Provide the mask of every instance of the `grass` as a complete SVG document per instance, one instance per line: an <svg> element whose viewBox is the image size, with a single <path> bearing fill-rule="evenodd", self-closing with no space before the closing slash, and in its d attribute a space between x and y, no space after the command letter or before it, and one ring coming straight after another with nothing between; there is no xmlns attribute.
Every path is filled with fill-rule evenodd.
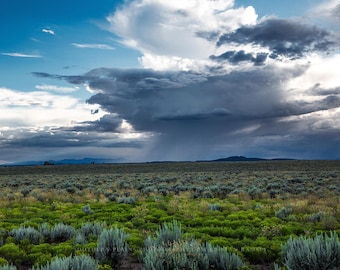
<svg viewBox="0 0 340 270"><path fill-rule="evenodd" d="M59 223L70 225L78 232L86 222L99 222L110 228L117 226L124 229L130 236L128 240L131 252L137 256L143 248L144 240L155 232L162 223L177 220L182 226L183 232L190 237L234 250L247 262L248 266L256 269L256 265L279 263L281 259L280 248L290 237L314 235L321 232L335 231L340 235L340 161L273 161L267 162L174 163L144 164L110 164L71 165L14 167L0 167L0 257L11 263L19 265L32 265L50 260L53 256L84 253L92 256L98 238L92 237L87 243L74 245L75 238L61 243L55 243L46 240L39 245L23 242L17 244L7 232L23 226L37 228L46 221L51 227ZM20 259L5 254L7 246L26 258ZM39 252L43 253L45 259L38 259Z"/></svg>

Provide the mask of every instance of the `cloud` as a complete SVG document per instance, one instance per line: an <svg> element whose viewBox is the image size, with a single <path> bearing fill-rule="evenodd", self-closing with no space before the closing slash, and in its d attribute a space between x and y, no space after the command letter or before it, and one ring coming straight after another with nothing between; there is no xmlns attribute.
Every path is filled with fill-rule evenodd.
<svg viewBox="0 0 340 270"><path fill-rule="evenodd" d="M216 49L215 44L206 38L206 36L218 38L221 33L231 32L244 25L255 25L257 16L253 7L246 7L234 8L234 1L230 0L226 0L208 1L209 0L167 1L156 0L154 1L142 0L140 1L129 1L111 15L107 17L112 32L122 38L123 43L143 53L143 55L140 60L144 67L159 70L165 70L169 68L178 69L197 70L199 62L192 60L207 59L211 55L216 54Z"/></svg>
<svg viewBox="0 0 340 270"><path fill-rule="evenodd" d="M66 95L58 95L43 91L22 92L6 88L0 88L1 95L0 100L1 111L0 118L0 146L2 155L6 158L7 162L25 160L29 159L34 160L49 159L68 156L71 157L75 153L81 153L86 156L90 153L103 157L114 157L115 155L123 160L124 156L140 149L149 134L136 131L117 116L98 109L98 105L92 105L76 98ZM112 148L109 155L107 148ZM20 149L20 152L13 150ZM46 152L46 148L51 149ZM115 148L121 149L116 151Z"/></svg>
<svg viewBox="0 0 340 270"><path fill-rule="evenodd" d="M333 33L326 30L307 23L301 19L283 19L272 17L267 17L257 20L257 14L252 6L235 8L234 1L214 1L204 0L176 1L166 2L159 0L150 1L145 0L127 2L107 18L110 25L110 30L121 38L121 42L141 52L142 56L139 60L144 67L156 70L181 70L208 73L213 69L228 72L237 69L243 69L253 65L262 65L268 62L284 60L288 58L292 60L300 58L310 53L319 52L326 53L335 47L337 43Z"/></svg>
<svg viewBox="0 0 340 270"><path fill-rule="evenodd" d="M103 44L84 44L76 43L72 43L70 44L77 48L80 48L85 49L83 48L92 49L109 50L115 50L115 48L109 45Z"/></svg>
<svg viewBox="0 0 340 270"><path fill-rule="evenodd" d="M49 91L53 91L63 93L71 93L79 90L79 87L65 87L53 85L48 85L44 84L42 85L36 85L35 88L41 90Z"/></svg>
<svg viewBox="0 0 340 270"><path fill-rule="evenodd" d="M235 64L239 64L240 62L249 61L255 64L256 65L262 65L266 61L268 54L269 53L256 53L258 54L247 53L243 50L239 50L241 51L228 51L218 56L211 56L210 59L217 61L223 61L228 60L230 63Z"/></svg>
<svg viewBox="0 0 340 270"><path fill-rule="evenodd" d="M338 0L326 0L328 1L324 1L312 10L312 14L318 17L323 17L329 20L333 20L337 21L340 20L340 5Z"/></svg>
<svg viewBox="0 0 340 270"><path fill-rule="evenodd" d="M134 130L150 142L143 147L144 153L140 153L138 157L143 160L168 159L198 159L220 151L225 153L274 156L307 157L307 152L297 153L293 148L299 146L305 139L316 146L326 147L325 143L317 141L321 138L329 138L339 131L340 124L337 118L340 112L340 97L337 89L324 87L321 80L317 90L309 88L286 88L292 82L307 75L311 67L297 63L289 67L276 64L264 66L254 66L247 71L235 71L220 75L178 71L159 71L140 69L120 69L98 68L76 78L60 75L59 79L78 84L87 83L90 88L98 93L87 100L89 104L100 106L108 114L96 121L84 122L84 126L75 128L80 131L100 131L104 133L115 133L123 121L130 124ZM340 138L335 137L327 141L334 147ZM317 150L311 150L310 155L318 156ZM333 151L335 156L340 153Z"/></svg>
<svg viewBox="0 0 340 270"><path fill-rule="evenodd" d="M297 20L273 18L268 18L256 25L252 26L245 26L241 27L234 32L225 34L220 37L217 43L217 47L226 44L247 44L258 45L270 49L271 53L270 57L275 58L279 56L285 56L291 58L301 57L304 54L311 51L328 51L334 43L331 40L331 35L328 31L312 26L303 23Z"/></svg>
<svg viewBox="0 0 340 270"><path fill-rule="evenodd" d="M49 29L42 29L42 32L47 33L51 35L55 35L55 32L53 30Z"/></svg>
<svg viewBox="0 0 340 270"><path fill-rule="evenodd" d="M11 53L1 53L2 55L14 57L27 58L40 58L43 56L36 54L26 54L15 52Z"/></svg>
<svg viewBox="0 0 340 270"><path fill-rule="evenodd" d="M59 146L65 145L73 150L90 149L98 153L115 156L123 156L126 161L175 160L190 160L222 157L228 155L239 155L269 157L316 158L339 158L340 124L340 75L338 67L340 56L335 50L334 33L298 20L266 17L258 21L254 7L235 8L232 0L193 0L183 1L140 0L125 2L118 10L107 18L111 26L110 30L121 38L121 42L141 52L142 69L97 68L80 75L69 76L39 72L31 73L36 77L54 79L72 84L76 87L85 87L91 95L84 105L79 100L68 97L61 101L60 97L41 90L34 99L20 96L3 100L7 111L11 106L17 110L23 105L27 117L27 108L39 108L41 117L63 115L63 120L55 126L50 118L39 121L41 125L24 124L23 109L15 119L1 126L2 143L8 147L21 146L26 149L31 145L43 145L61 151ZM25 131L21 133L8 124L21 120ZM71 107L80 115L66 115ZM77 47L92 45L72 43Z"/></svg>
<svg viewBox="0 0 340 270"><path fill-rule="evenodd" d="M1 88L1 94L0 101L2 113L0 116L0 122L2 127L20 127L27 128L41 126L49 126L53 127L60 126L68 126L74 121L86 121L90 119L97 119L101 114L95 116L91 116L90 110L98 107L92 106L76 98L65 95L57 95L44 91L40 91L22 92L6 88Z"/></svg>

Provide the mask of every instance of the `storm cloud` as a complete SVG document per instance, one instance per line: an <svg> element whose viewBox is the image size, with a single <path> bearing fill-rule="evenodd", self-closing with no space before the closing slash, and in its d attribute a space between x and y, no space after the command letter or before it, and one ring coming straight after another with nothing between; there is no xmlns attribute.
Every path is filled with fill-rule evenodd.
<svg viewBox="0 0 340 270"><path fill-rule="evenodd" d="M267 58L268 54L269 53L256 53L258 54L247 53L243 50L239 50L241 51L228 51L218 56L211 56L210 59L217 61L224 61L226 60L233 64L237 64L241 62L248 61L252 62L255 65L263 65Z"/></svg>
<svg viewBox="0 0 340 270"><path fill-rule="evenodd" d="M259 45L264 47L268 47L272 52L271 57L284 56L292 58L301 57L304 53L312 51L327 51L334 44L331 38L331 34L327 31L314 26L308 25L296 20L275 18L269 18L254 26L244 26L231 33L224 34L218 39L217 46L230 43Z"/></svg>
<svg viewBox="0 0 340 270"><path fill-rule="evenodd" d="M121 69L99 68L77 77L59 76L58 78L71 82L88 84L96 93L86 102L97 105L107 114L97 121L85 122L80 126L75 125L72 130L79 131L117 132L119 125L123 120L130 124L137 132L153 134L145 149L144 158L165 160L170 159L193 159L202 157L202 153L208 154L216 151L216 147L234 154L243 153L256 154L253 148L258 144L262 145L262 151L272 155L278 152L279 144L286 144L286 156L296 155L295 149L306 136L315 146L324 143L319 141L320 137L333 137L327 140L335 145L339 138L334 136L339 128L339 123L335 120L332 126L321 123L320 115L328 111L336 110L340 105L340 97L337 89L325 89L320 85L305 91L305 97L291 101L285 85L289 80L301 76L308 70L308 66L296 65L292 68L283 69L271 66L255 67L247 71L235 71L224 75L202 74L191 72L165 72L141 69Z"/></svg>

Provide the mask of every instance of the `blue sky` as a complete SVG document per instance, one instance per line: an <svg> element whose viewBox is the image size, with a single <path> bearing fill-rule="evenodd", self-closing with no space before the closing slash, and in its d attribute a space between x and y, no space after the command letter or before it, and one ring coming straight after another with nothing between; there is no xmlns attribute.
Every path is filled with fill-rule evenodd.
<svg viewBox="0 0 340 270"><path fill-rule="evenodd" d="M0 52L0 105L2 113L0 117L0 164L22 161L88 157L113 159L118 161L187 160L216 158L233 155L257 156L266 158L287 157L306 159L326 159L339 158L340 122L340 74L337 67L340 60L339 47L340 4L333 0L269 1L195 0L166 2L162 0L98 1L23 1L5 1L0 12L1 33Z"/></svg>

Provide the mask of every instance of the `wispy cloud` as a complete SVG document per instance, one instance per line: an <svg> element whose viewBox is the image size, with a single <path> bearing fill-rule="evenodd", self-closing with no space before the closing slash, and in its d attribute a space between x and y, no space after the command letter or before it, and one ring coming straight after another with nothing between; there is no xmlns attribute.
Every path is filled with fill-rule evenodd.
<svg viewBox="0 0 340 270"><path fill-rule="evenodd" d="M340 5L338 0L326 0L328 1L324 1L319 5L311 11L313 13L318 16L322 16L328 19L333 20L340 20Z"/></svg>
<svg viewBox="0 0 340 270"><path fill-rule="evenodd" d="M51 91L59 92L64 93L71 93L76 91L80 88L78 87L67 87L52 85L48 85L45 84L41 85L36 85L35 88L40 90Z"/></svg>
<svg viewBox="0 0 340 270"><path fill-rule="evenodd" d="M42 58L42 56L37 54L26 54L15 52L11 53L1 53L2 55L14 57L29 58Z"/></svg>
<svg viewBox="0 0 340 270"><path fill-rule="evenodd" d="M97 44L93 43L89 44L75 43L71 43L71 45L77 48L93 49L108 50L115 50L115 47L109 46L111 45L103 44Z"/></svg>
<svg viewBox="0 0 340 270"><path fill-rule="evenodd" d="M54 31L50 29L44 29L46 28L42 29L42 32L47 33L53 35L55 35L55 32Z"/></svg>

